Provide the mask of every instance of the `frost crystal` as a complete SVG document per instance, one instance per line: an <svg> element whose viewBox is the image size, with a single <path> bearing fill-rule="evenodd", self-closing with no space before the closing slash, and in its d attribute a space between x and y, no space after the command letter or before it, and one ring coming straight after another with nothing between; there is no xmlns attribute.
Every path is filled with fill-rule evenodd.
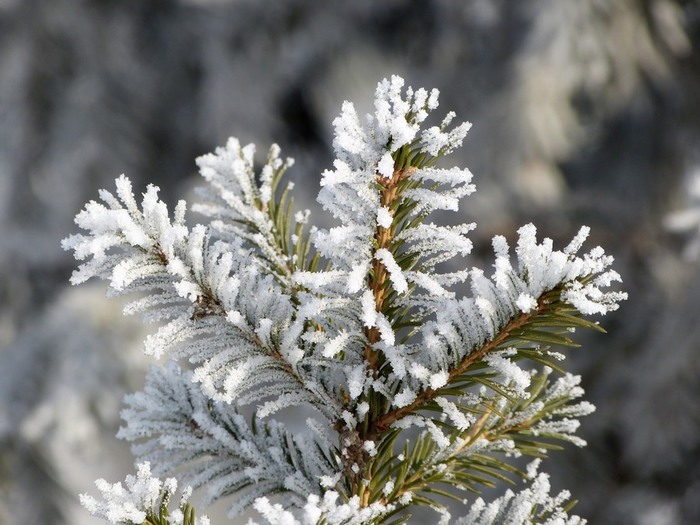
<svg viewBox="0 0 700 525"><path fill-rule="evenodd" d="M309 496L301 512L296 513L286 510L279 504L273 504L265 497L257 499L254 504L254 508L265 520L263 524L250 520L247 525L316 525L322 517L327 525L361 525L369 523L378 518L391 512L395 507L391 505L386 505L375 503L362 508L359 503L359 498L353 497L346 503L338 504L338 492L330 491L324 494L323 498L313 495Z"/></svg>
<svg viewBox="0 0 700 525"><path fill-rule="evenodd" d="M408 288L407 282L403 274L401 269L394 259L392 253L385 249L379 249L374 256L380 261L381 261L388 271L393 285L396 292L400 294L406 292Z"/></svg>
<svg viewBox="0 0 700 525"><path fill-rule="evenodd" d="M529 294L525 293L521 293L518 297L516 304L522 313L528 313L533 310L537 307L537 303L536 299Z"/></svg>
<svg viewBox="0 0 700 525"><path fill-rule="evenodd" d="M386 152L382 157L378 164L377 169L379 174L386 178L391 178L393 174L394 170L394 161L390 153Z"/></svg>
<svg viewBox="0 0 700 525"><path fill-rule="evenodd" d="M393 403L396 407L401 408L408 405L414 401L416 397L416 393L407 388L403 388L405 389L394 397Z"/></svg>
<svg viewBox="0 0 700 525"><path fill-rule="evenodd" d="M177 482L173 477L162 481L158 478L152 476L149 462L138 464L136 476L128 475L125 480L126 488L120 483L110 484L103 479L96 480L96 485L102 494L103 500L98 500L86 494L80 496L81 505L92 515L114 524L143 523L149 516L158 516L161 505L166 504L177 489ZM168 522L174 525L183 525L183 516L182 512L175 511ZM191 491L188 486L183 492L181 503L181 508L185 505ZM206 515L198 518L195 525L209 525L209 521Z"/></svg>
<svg viewBox="0 0 700 525"><path fill-rule="evenodd" d="M390 211L387 207L383 206L378 209L377 218L377 224L384 228L390 228L393 219Z"/></svg>
<svg viewBox="0 0 700 525"><path fill-rule="evenodd" d="M530 375L506 357L514 353L507 350L499 353L493 353L485 357L485 360L489 365L502 374L504 381L510 385L516 395L525 398L530 397L526 390L530 385Z"/></svg>
<svg viewBox="0 0 700 525"><path fill-rule="evenodd" d="M516 494L509 489L506 494L487 505L480 497L474 502L468 515L455 521L455 525L496 525L500 524L519 525L530 525L534 523L540 523L544 525L584 525L587 521L577 516L569 516L562 507L571 496L567 491L563 491L556 496L551 496L549 477L545 474L539 474L533 481L531 486Z"/></svg>

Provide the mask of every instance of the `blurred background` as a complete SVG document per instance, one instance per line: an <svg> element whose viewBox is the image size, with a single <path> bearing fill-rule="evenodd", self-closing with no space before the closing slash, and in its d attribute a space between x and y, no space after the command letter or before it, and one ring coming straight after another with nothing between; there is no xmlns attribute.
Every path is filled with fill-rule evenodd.
<svg viewBox="0 0 700 525"><path fill-rule="evenodd" d="M71 288L67 281L77 262L60 249L60 239L75 231L73 216L122 172L132 179L137 192L154 182L171 205L198 183L194 160L232 136L257 143L261 159L272 141L297 160L291 171L302 206L313 208L319 174L333 162L331 122L346 98L369 112L377 81L396 72L411 86L441 89L441 108L475 124L464 145L448 163L471 168L479 191L465 201L459 221L476 221L474 264L488 264L491 237L498 233L513 239L518 226L531 221L562 247L584 223L593 228L589 247L599 244L615 256L629 298L616 313L601 319L609 335L578 334L583 347L569 353L569 366L583 375L588 399L597 404L598 412L584 419L581 433L590 446L556 453L543 468L580 501L575 511L594 525L667 525L700 523L700 263L696 258L700 183L700 3L680 0L360 0L329 2L306 0L0 0L0 524L42 525L96 523L77 504L77 494L94 490L95 477L117 481L133 469L127 444L115 440L122 395L141 387L148 360L140 354L143 336L154 329L122 316L119 302L105 300L103 282Z"/></svg>

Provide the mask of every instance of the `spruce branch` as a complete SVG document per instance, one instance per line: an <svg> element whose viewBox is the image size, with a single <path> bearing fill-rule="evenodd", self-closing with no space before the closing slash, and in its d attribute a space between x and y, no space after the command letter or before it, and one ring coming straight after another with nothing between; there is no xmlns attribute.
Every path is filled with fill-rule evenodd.
<svg viewBox="0 0 700 525"><path fill-rule="evenodd" d="M80 498L82 505L93 515L113 524L126 525L210 525L209 519L205 516L197 517L194 508L188 501L192 491L190 487L185 487L182 491L180 502L175 510L169 510L171 497L176 493L178 485L176 478L160 479L152 476L150 464L146 462L138 465L136 476L127 475L125 488L121 483L111 484L102 479L96 481L96 485L102 494L102 501L83 493Z"/></svg>
<svg viewBox="0 0 700 525"><path fill-rule="evenodd" d="M321 389L312 389L295 365L298 359L294 341L284 342L280 335L294 317L293 300L267 276L248 264L249 251L238 238L230 242L212 241L210 229L197 224L191 231L184 224L185 203L180 201L171 223L166 205L158 199L158 187L148 186L140 209L133 195L130 182L123 176L117 179L117 199L105 190L100 195L104 204L92 202L76 217L76 222L89 233L72 235L63 242L64 249L73 249L79 259L91 258L71 277L75 284L96 275L110 281L110 290L115 294L149 292L151 296L131 302L125 309L128 313L145 313L147 319L166 319L170 321L146 339L145 352L157 358L170 350L176 358L186 357L200 365L194 376L215 399L231 399L235 391L242 403L244 393L263 389L261 385L283 381L284 388L280 397L287 404L310 402L329 417L337 417L337 403ZM234 367L252 351L256 356L257 371L249 370L244 378ZM245 295L257 296L259 300L253 303ZM252 393L251 401L261 398L260 393Z"/></svg>
<svg viewBox="0 0 700 525"><path fill-rule="evenodd" d="M478 498L458 523L583 523L568 514L571 503L566 493L550 496L547 475L537 473L538 462L565 443L585 444L576 434L579 419L593 409L583 400L578 378L566 372L559 349L579 346L571 335L579 327L605 331L587 316L614 311L627 296L610 288L621 279L600 247L580 253L589 230L584 227L562 251L549 239L538 240L533 224L521 227L513 255L503 236L493 238L494 260L492 276L477 268L460 268L454 259L470 255L473 224L446 226L427 221L434 211L458 211L461 200L475 190L469 170L437 167L436 162L460 146L471 124L452 125L451 111L437 127L424 125L438 104L438 91L404 89L403 78L393 77L378 83L374 113L362 120L348 101L334 122L336 161L323 175L318 201L339 223L326 229L307 228L309 211L294 211L291 183L283 185L283 175L290 164L273 145L264 166L256 172L253 145L242 146L236 139L196 161L208 185L195 209L210 220L210 225L185 226L185 203L179 203L172 220L155 187L149 185L139 206L126 177L117 178L117 196L101 191L102 203L90 202L75 220L86 233L71 236L62 244L83 262L71 279L76 284L96 275L109 281L110 294L142 293L124 309L163 324L146 341L146 354L191 363L193 370L184 372L174 362L150 370L144 391L128 396L120 436L134 442L133 453L165 476L178 473L195 487L208 491L209 501L234 496L233 515L251 505L270 525L381 525L406 523L414 506L431 506L449 523L448 499L464 504L464 495L525 479L532 483L517 494L510 491L488 505ZM84 503L97 517L137 516L141 523L181 522L193 525L195 512L187 504L170 515L158 481L151 481L150 467L139 466L137 478L127 478L130 493L101 482L106 504L86 497ZM293 433L273 418L276 413L310 407L305 432ZM512 463L513 455L535 458L525 469ZM466 283L470 291L459 297L454 286ZM144 492L136 486L141 482L154 488Z"/></svg>
<svg viewBox="0 0 700 525"><path fill-rule="evenodd" d="M561 302L561 289L555 289L543 294L537 301L537 308L528 312L521 312L507 323L494 337L473 351L467 351L459 362L449 370L446 386L434 389L427 388L418 393L414 401L407 405L391 410L376 420L375 427L377 435L383 433L397 421L423 407L437 397L451 390L462 391L478 379L478 375L469 375L475 367L480 367L485 356L495 351L509 347L523 347L518 351L519 356L541 362L553 368L557 366L546 358L545 353L541 347L532 347L531 343L541 343L571 347L577 346L567 334L571 334L568 329L580 326L603 330L600 326L570 314L574 309L568 304Z"/></svg>
<svg viewBox="0 0 700 525"><path fill-rule="evenodd" d="M204 155L196 160L201 173L209 185L198 190L204 200L193 207L195 211L212 219L212 227L218 236L225 240L241 238L254 249L253 253L267 269L289 289L294 288L290 278L295 270L312 265L313 257L309 260L310 242L303 230L308 217L308 211L294 213L294 202L290 192L294 185L290 183L279 193L280 184L287 169L293 165L293 159L281 160L279 146L274 145L269 149L267 161L258 176L254 171L255 145L241 146L238 140L231 138L225 147L219 148L212 154Z"/></svg>
<svg viewBox="0 0 700 525"><path fill-rule="evenodd" d="M240 512L257 498L274 493L285 493L291 500L301 504L309 494L322 492L318 479L327 472L338 468L329 443L321 434L312 439L307 436L301 439L274 421L264 421L255 414L250 422L234 408L206 397L193 381L191 373L183 372L173 362L165 370L153 367L148 374L144 391L129 395L125 400L126 407L121 414L127 424L119 430L118 437L134 442L132 450L139 461L154 465L157 474L178 471L182 480L196 489L202 487L206 489L208 503L232 492L239 493L231 512Z"/></svg>
<svg viewBox="0 0 700 525"><path fill-rule="evenodd" d="M441 449L431 433L420 434L411 447L408 439L398 459L384 450L377 463L372 501L377 500L387 502L409 494L412 503L421 502L436 507L444 506L434 496L461 501L460 491L478 493L480 487L495 487L497 482L514 483L514 477L528 479L528 473L511 465L507 458L515 452L537 458L545 458L548 451L560 449L558 441L569 441L579 446L586 444L573 434L578 426L570 418L589 414L593 407L587 402L573 402L583 394L578 377L566 375L554 381L550 380L551 370L546 369L534 377L528 397L511 405L506 398L497 395L482 402L482 408L473 411L480 416L474 419L472 424L461 430L443 421L434 420L448 431L449 446ZM392 448L398 433L393 430L390 440ZM450 487L458 491L445 491L442 487ZM386 486L392 487L387 494Z"/></svg>

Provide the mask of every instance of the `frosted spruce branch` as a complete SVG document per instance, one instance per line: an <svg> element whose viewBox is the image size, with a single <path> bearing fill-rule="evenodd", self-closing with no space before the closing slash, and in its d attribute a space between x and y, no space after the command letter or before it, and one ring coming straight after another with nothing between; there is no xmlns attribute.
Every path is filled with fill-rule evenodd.
<svg viewBox="0 0 700 525"><path fill-rule="evenodd" d="M186 488L182 491L179 506L171 512L169 506L171 498L177 491L178 484L176 478L169 478L163 481L151 475L150 463L138 464L138 471L136 476L127 475L125 488L121 483L111 484L102 479L96 481L96 485L102 494L105 501L99 501L88 495L81 495L81 503L90 513L112 523L155 525L210 525L209 519L205 516L197 518L194 509L188 502L191 492L191 488Z"/></svg>
<svg viewBox="0 0 700 525"><path fill-rule="evenodd" d="M110 294L141 293L124 309L161 325L146 341L146 353L169 362L149 370L144 391L127 396L120 436L133 442L133 453L159 475L178 477L207 495L204 503L229 498L232 517L251 504L269 524L375 524L408 522L412 506L430 506L440 514L440 523L450 523L450 508L466 516L454 523L584 523L569 513L568 493L550 497L546 474L538 474L539 462L563 443L585 444L576 434L578 419L594 410L582 397L579 378L565 372L557 347L577 347L572 335L576 328L603 329L585 316L612 312L627 295L608 288L621 279L610 267L612 260L600 247L579 255L589 231L584 226L564 250L556 250L550 238L538 242L533 224L521 227L513 254L503 236L495 236L493 275L459 262L473 249L468 235L475 224L447 226L428 221L433 212L458 211L461 201L475 190L469 170L440 167L437 162L462 144L471 124L452 125L453 112L436 125L425 125L438 103L438 91L404 89L403 79L394 76L377 86L374 113L361 119L348 101L334 122L336 161L323 175L318 201L338 222L328 229L307 228L309 211L293 209L292 184L282 185L283 174L292 161L280 159L278 146L271 147L266 164L256 173L253 145L243 146L235 139L197 161L208 186L200 192L205 201L194 208L211 222L187 228L184 203L178 203L172 220L153 186L148 187L139 206L124 175L117 180L117 193L100 192L102 203L90 202L75 220L86 233L73 235L63 242L82 263L71 280L76 284L96 275L109 281ZM530 480L532 485L487 504L464 495L519 479ZM128 505L112 492L104 491L104 504L86 496L90 512L116 523L130 522L104 510ZM305 413L305 428L287 429L275 415L292 410ZM525 455L534 458L527 470L514 466L510 458Z"/></svg>

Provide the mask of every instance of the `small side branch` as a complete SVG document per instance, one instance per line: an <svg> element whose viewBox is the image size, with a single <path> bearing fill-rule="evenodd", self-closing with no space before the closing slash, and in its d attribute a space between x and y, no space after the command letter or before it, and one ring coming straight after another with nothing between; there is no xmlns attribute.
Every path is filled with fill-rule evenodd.
<svg viewBox="0 0 700 525"><path fill-rule="evenodd" d="M454 380L466 372L488 354L500 348L515 332L524 328L530 320L541 312L544 307L543 300L541 299L537 309L527 313L522 313L506 324L496 337L489 341L481 347L467 354L457 366L450 370L447 385L451 384ZM374 424L374 430L377 435L384 433L397 421L429 403L440 394L440 389L427 388L419 393L414 401L408 405L391 411L378 418Z"/></svg>

